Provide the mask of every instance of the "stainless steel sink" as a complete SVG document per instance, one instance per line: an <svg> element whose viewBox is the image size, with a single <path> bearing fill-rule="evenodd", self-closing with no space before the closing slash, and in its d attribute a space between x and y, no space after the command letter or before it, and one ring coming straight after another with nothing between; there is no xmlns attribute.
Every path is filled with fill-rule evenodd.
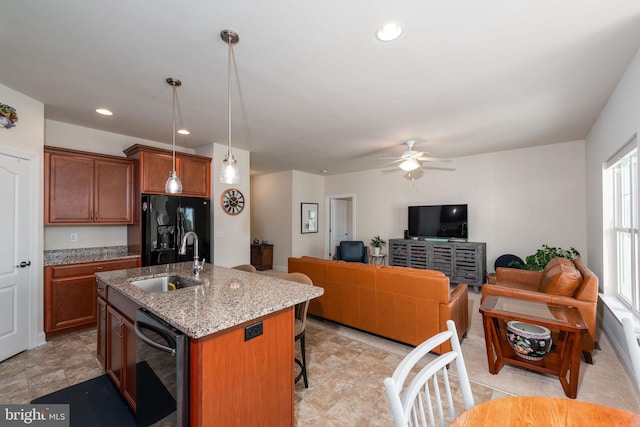
<svg viewBox="0 0 640 427"><path fill-rule="evenodd" d="M131 284L139 287L149 292L166 292L187 287L202 285L202 283L198 281L177 276L165 276L161 277L157 277L148 279L135 280L130 282Z"/></svg>

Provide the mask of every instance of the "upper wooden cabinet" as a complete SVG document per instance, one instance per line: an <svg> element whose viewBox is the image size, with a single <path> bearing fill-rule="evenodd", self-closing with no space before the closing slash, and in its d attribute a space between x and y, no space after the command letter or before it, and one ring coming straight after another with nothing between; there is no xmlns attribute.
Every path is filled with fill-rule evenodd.
<svg viewBox="0 0 640 427"><path fill-rule="evenodd" d="M172 151L137 144L124 150L127 157L139 160L139 169L138 173L140 186L140 193L155 194L165 194L165 184L173 168L172 161ZM184 153L176 152L176 171L183 185L182 195L198 197L210 197L211 167L211 158Z"/></svg>
<svg viewBox="0 0 640 427"><path fill-rule="evenodd" d="M118 157L45 146L45 216L44 221L45 225L64 224L132 224L133 220L134 160Z"/></svg>

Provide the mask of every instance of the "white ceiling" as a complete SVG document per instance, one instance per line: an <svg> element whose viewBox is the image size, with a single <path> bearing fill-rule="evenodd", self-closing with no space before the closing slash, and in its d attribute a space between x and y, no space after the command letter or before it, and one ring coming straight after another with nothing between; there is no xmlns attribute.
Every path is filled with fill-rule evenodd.
<svg viewBox="0 0 640 427"><path fill-rule="evenodd" d="M236 69L233 82L233 146L251 151L253 174L293 169L316 173L326 169L329 174L383 167L381 157L401 154L405 139L418 139L417 150L448 158L507 149L584 139L640 44L640 2L625 0L501 0L415 1L328 0L318 1L282 0L206 1L128 0L93 1L81 0L0 0L0 83L45 103L45 118L171 144L172 89L164 80L171 76L184 82L178 93L185 126L192 131L188 137L178 136L177 145L194 148L213 142L227 143L227 47L218 34L228 27L241 35L234 49ZM403 23L404 33L397 41L384 43L375 39L375 30L390 19ZM97 115L93 110L104 106L116 112L111 118Z"/></svg>

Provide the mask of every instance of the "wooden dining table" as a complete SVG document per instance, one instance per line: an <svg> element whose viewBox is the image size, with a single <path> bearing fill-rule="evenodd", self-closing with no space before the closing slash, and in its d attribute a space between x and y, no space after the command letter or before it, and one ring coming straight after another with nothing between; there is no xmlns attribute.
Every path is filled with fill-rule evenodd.
<svg viewBox="0 0 640 427"><path fill-rule="evenodd" d="M488 426L511 427L561 427L606 426L610 427L635 426L640 427L640 414L602 405L570 399L560 398L529 396L521 396L496 399L479 404L464 412L457 417L449 427L457 427L468 426L479 427Z"/></svg>

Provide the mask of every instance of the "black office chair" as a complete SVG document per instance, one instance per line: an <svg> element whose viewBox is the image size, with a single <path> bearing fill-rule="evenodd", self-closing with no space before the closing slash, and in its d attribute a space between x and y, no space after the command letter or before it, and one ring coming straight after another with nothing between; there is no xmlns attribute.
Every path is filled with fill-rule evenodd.
<svg viewBox="0 0 640 427"><path fill-rule="evenodd" d="M337 246L335 252L334 256L334 260L342 260L348 262L359 262L367 264L368 262L368 247L364 245L364 241L341 241L339 246Z"/></svg>
<svg viewBox="0 0 640 427"><path fill-rule="evenodd" d="M524 265L524 261L519 257L515 255L511 254L506 254L499 256L496 260L494 264L494 268L496 269L500 267L519 268L511 263L517 262L520 266Z"/></svg>

